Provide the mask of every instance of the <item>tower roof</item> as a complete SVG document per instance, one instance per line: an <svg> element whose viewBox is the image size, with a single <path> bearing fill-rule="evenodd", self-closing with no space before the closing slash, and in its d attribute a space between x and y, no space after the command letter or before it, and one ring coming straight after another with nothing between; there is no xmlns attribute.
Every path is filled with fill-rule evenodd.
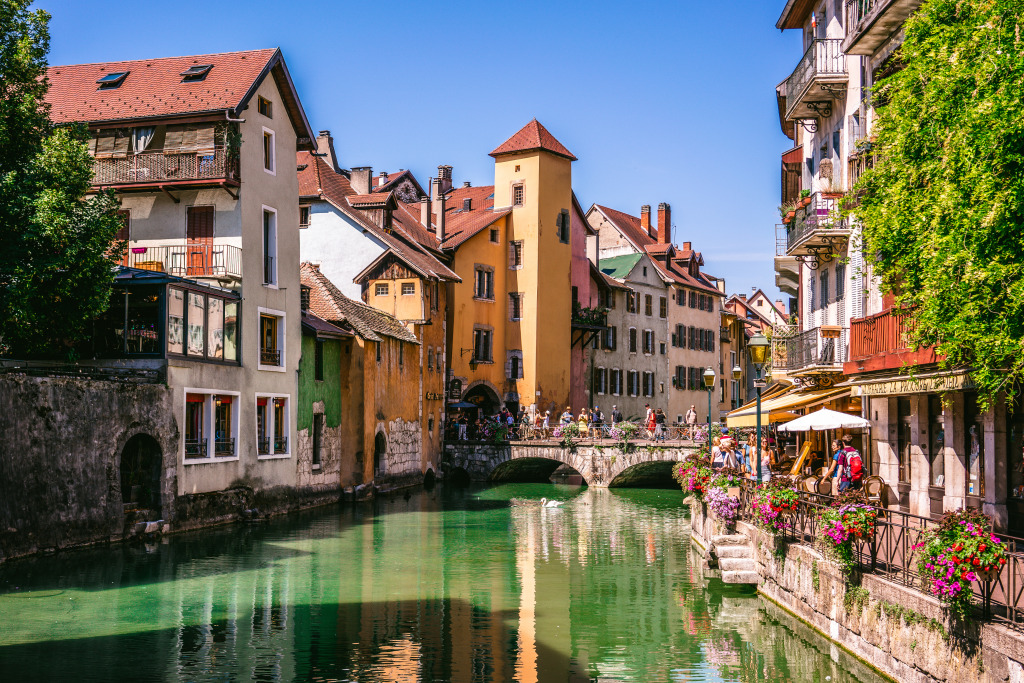
<svg viewBox="0 0 1024 683"><path fill-rule="evenodd" d="M493 157L505 154L517 153L541 149L574 161L578 159L556 139L546 128L535 119L533 119L516 133L489 154Z"/></svg>

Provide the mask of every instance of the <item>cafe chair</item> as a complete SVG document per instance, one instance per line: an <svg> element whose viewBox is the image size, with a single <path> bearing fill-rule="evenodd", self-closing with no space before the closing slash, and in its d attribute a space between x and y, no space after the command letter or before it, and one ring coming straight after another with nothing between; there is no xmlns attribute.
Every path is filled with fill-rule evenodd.
<svg viewBox="0 0 1024 683"><path fill-rule="evenodd" d="M830 496L832 493L832 479L823 476L820 480L817 481L816 488L817 493L824 496Z"/></svg>
<svg viewBox="0 0 1024 683"><path fill-rule="evenodd" d="M883 496L885 485L884 481L880 476L874 475L866 478L863 484L863 489L866 497L869 504L874 505L884 510Z"/></svg>

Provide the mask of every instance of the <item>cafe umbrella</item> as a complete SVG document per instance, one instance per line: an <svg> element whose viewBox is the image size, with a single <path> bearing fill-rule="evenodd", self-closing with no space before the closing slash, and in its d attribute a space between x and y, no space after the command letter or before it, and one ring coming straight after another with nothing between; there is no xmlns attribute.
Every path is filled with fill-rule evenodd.
<svg viewBox="0 0 1024 683"><path fill-rule="evenodd" d="M869 421L861 417L823 408L822 409L778 426L778 431L793 432L819 431L841 429L855 429L869 427Z"/></svg>

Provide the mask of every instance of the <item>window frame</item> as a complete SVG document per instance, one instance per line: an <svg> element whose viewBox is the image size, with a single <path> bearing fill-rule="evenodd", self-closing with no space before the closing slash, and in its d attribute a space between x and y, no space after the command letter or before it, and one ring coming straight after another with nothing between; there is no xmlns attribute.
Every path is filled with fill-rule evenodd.
<svg viewBox="0 0 1024 683"><path fill-rule="evenodd" d="M374 285L374 297L383 296L389 296L389 282L375 282Z"/></svg>
<svg viewBox="0 0 1024 683"><path fill-rule="evenodd" d="M524 183L520 182L518 183L514 183L511 188L511 201L510 206L515 207L520 207L524 205L525 196ZM517 200L517 189L519 195Z"/></svg>
<svg viewBox="0 0 1024 683"><path fill-rule="evenodd" d="M415 282L400 282L401 288L401 296L415 296L416 292ZM406 291L407 287L412 291Z"/></svg>
<svg viewBox="0 0 1024 683"><path fill-rule="evenodd" d="M513 240L509 242L509 270L520 270L523 268L524 254L524 240Z"/></svg>
<svg viewBox="0 0 1024 683"><path fill-rule="evenodd" d="M474 282L473 299L479 301L494 302L495 280L493 267L486 264L474 264ZM481 276L483 276L484 292L485 295L480 295Z"/></svg>
<svg viewBox="0 0 1024 683"><path fill-rule="evenodd" d="M262 231L263 265L262 286L277 290L279 286L278 247L278 212L273 206L261 205ZM268 231L267 217L272 216L272 222Z"/></svg>
<svg viewBox="0 0 1024 683"><path fill-rule="evenodd" d="M482 325L474 325L473 330L473 354L471 358L476 363L493 363L493 327ZM481 355L481 349L486 355ZM481 342L487 342L482 345Z"/></svg>
<svg viewBox="0 0 1024 683"><path fill-rule="evenodd" d="M266 98L261 95L257 95L257 110L259 114L269 119L273 119L273 102L267 98Z"/></svg>
<svg viewBox="0 0 1024 683"><path fill-rule="evenodd" d="M183 428L181 443L182 464L186 466L200 464L205 464L238 461L241 457L238 440L240 401L241 393L237 391L204 388L184 387L183 392L182 422ZM188 407L190 402L188 398L190 394L204 396L202 417L203 437L206 442L206 456L198 457L190 457L186 455L187 446L185 437L188 420ZM231 432L234 443L233 456L216 456L215 444L216 438L215 430L216 420L214 400L216 396L226 396L232 398Z"/></svg>
<svg viewBox="0 0 1024 683"><path fill-rule="evenodd" d="M254 407L258 413L260 399L266 399L268 408L264 433L269 434L270 444L269 453L259 455L257 447L257 460L264 460L288 459L292 456L295 445L291 437L292 403L292 395L284 393L255 392ZM284 416L285 425L282 431L286 440L286 447L284 451L277 452L277 420L275 403L277 399L285 399ZM259 439L258 423L256 429L256 438Z"/></svg>
<svg viewBox="0 0 1024 683"><path fill-rule="evenodd" d="M263 170L269 175L276 176L277 165L276 162L276 133L271 129L262 126L263 156Z"/></svg>
<svg viewBox="0 0 1024 683"><path fill-rule="evenodd" d="M257 369L261 371L280 372L286 372L287 366L286 352L287 346L287 312L263 307L257 308L259 354L257 358ZM280 364L276 366L264 364L262 359L263 345L263 333L262 318L265 316L277 318L276 326L277 350L280 355Z"/></svg>

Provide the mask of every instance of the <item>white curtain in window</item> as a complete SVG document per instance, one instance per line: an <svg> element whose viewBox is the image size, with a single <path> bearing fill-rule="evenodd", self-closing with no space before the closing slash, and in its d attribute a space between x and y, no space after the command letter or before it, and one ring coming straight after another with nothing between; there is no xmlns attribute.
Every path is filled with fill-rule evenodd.
<svg viewBox="0 0 1024 683"><path fill-rule="evenodd" d="M152 141L155 131L155 127L136 127L132 129L132 142L133 150L137 153L144 151Z"/></svg>

